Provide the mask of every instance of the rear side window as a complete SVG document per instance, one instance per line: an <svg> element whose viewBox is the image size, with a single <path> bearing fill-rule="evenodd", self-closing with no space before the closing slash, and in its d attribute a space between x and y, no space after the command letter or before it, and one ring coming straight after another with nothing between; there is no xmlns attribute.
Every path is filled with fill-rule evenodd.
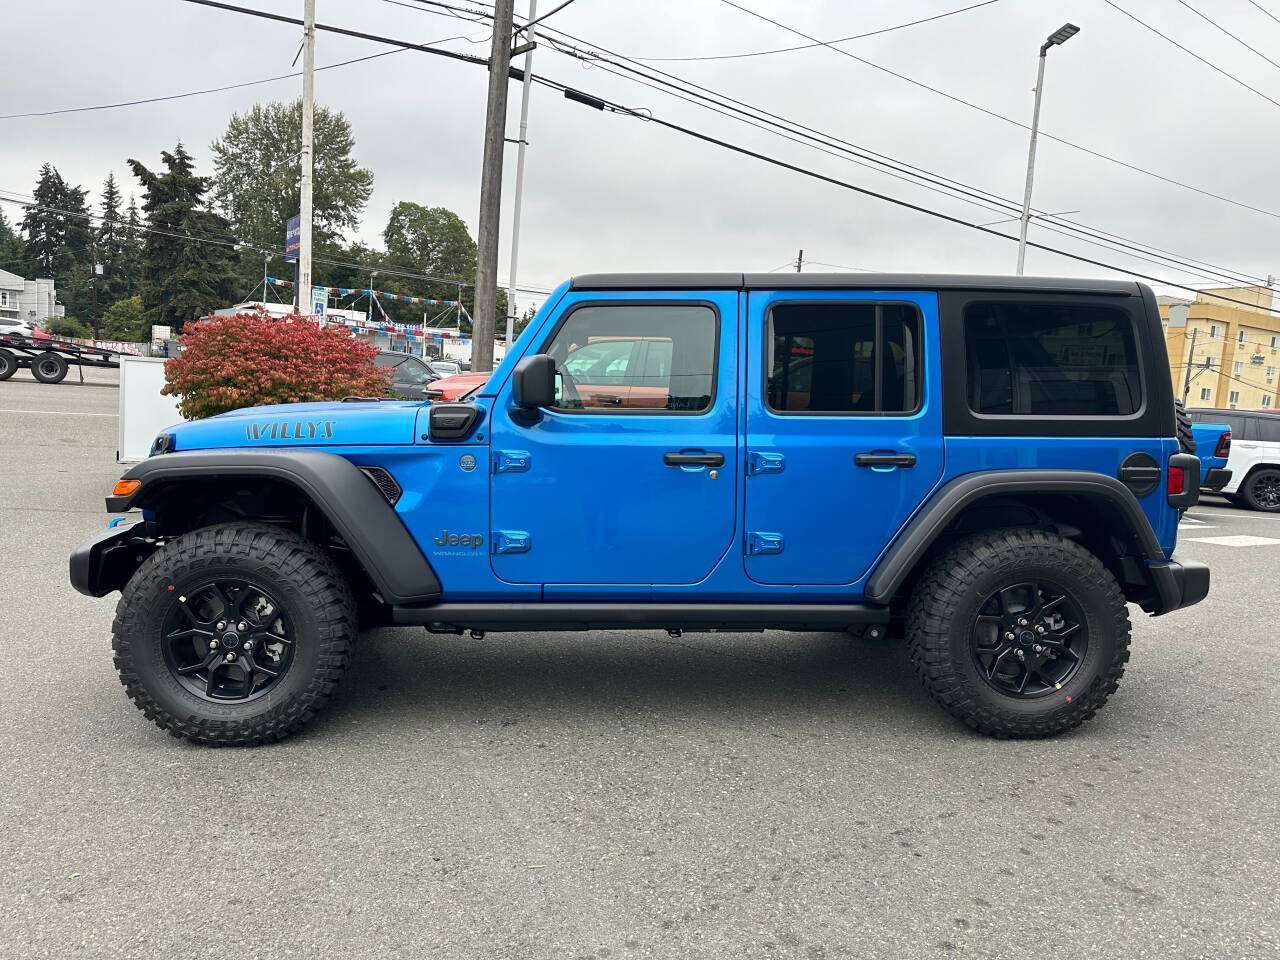
<svg viewBox="0 0 1280 960"><path fill-rule="evenodd" d="M968 403L973 412L983 415L1127 417L1137 414L1142 407L1142 391L1133 326L1128 314L1114 308L1086 305L1001 303L972 303L965 308L964 321L967 358Z"/></svg>
<svg viewBox="0 0 1280 960"><path fill-rule="evenodd" d="M1269 442L1280 442L1280 417L1260 416L1245 418L1245 429L1241 437L1242 439Z"/></svg>
<svg viewBox="0 0 1280 960"><path fill-rule="evenodd" d="M787 413L858 414L900 414L914 412L920 405L920 314L913 305L851 301L836 303L795 303L774 305L769 312L766 399L770 410Z"/></svg>
<svg viewBox="0 0 1280 960"><path fill-rule="evenodd" d="M703 412L710 408L714 395L714 378L718 349L718 316L710 306L699 304L636 304L593 304L580 307L569 313L543 351L556 359L558 388L557 409L567 411L622 412Z"/></svg>

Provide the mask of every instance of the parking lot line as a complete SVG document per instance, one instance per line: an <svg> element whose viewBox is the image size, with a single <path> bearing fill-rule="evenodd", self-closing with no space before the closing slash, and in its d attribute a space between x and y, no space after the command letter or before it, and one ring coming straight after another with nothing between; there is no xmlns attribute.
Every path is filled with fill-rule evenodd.
<svg viewBox="0 0 1280 960"><path fill-rule="evenodd" d="M55 415L101 417L107 417L118 418L118 413L107 413L83 411L65 411L43 410L20 409L0 408L0 413L22 414L29 415Z"/></svg>
<svg viewBox="0 0 1280 960"><path fill-rule="evenodd" d="M1235 547L1272 545L1280 545L1280 539L1247 535L1225 535L1221 536L1185 538L1190 541Z"/></svg>

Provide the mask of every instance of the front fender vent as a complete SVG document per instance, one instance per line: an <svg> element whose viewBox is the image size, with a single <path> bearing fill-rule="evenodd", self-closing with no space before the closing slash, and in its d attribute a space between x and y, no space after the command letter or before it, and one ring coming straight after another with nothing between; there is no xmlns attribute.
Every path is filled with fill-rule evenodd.
<svg viewBox="0 0 1280 960"><path fill-rule="evenodd" d="M402 494L402 489L389 472L381 467L361 467L361 472L373 482L391 505L396 504Z"/></svg>

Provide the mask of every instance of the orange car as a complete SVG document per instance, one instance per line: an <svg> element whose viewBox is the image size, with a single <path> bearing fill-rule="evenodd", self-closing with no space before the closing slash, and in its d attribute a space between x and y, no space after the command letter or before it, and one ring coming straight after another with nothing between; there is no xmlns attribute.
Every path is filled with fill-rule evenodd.
<svg viewBox="0 0 1280 960"><path fill-rule="evenodd" d="M448 401L457 400L481 386L489 379L489 373L465 373L439 379L431 383L424 392L429 402Z"/></svg>

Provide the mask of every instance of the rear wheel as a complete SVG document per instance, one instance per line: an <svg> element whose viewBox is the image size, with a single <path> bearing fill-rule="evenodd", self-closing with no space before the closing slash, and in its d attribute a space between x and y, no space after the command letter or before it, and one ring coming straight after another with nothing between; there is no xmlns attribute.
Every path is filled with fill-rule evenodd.
<svg viewBox="0 0 1280 960"><path fill-rule="evenodd" d="M1273 468L1263 468L1253 472L1242 486L1241 493L1246 504L1253 510L1269 512L1280 512L1280 470Z"/></svg>
<svg viewBox="0 0 1280 960"><path fill-rule="evenodd" d="M17 362L13 354L7 350L0 349L0 381L6 380L13 376L17 369Z"/></svg>
<svg viewBox="0 0 1280 960"><path fill-rule="evenodd" d="M330 559L317 546L289 531L262 524L236 523L200 529L170 542L149 557L123 590L112 631L115 663L127 693L145 715L172 735L207 745L254 745L281 739L301 728L327 703L345 670L357 629L355 604L348 586Z"/></svg>
<svg viewBox="0 0 1280 960"><path fill-rule="evenodd" d="M63 380L68 373L68 364L65 358L53 352L45 352L34 358L31 363L31 371L36 380L44 383L55 384Z"/></svg>
<svg viewBox="0 0 1280 960"><path fill-rule="evenodd" d="M1130 626L1125 600L1113 576L1091 552L1052 532L1014 527L961 540L936 560L917 585L908 609L907 634L912 662L924 686L941 706L979 732L1001 738L1047 737L1072 729L1091 717L1116 689L1129 655Z"/></svg>

